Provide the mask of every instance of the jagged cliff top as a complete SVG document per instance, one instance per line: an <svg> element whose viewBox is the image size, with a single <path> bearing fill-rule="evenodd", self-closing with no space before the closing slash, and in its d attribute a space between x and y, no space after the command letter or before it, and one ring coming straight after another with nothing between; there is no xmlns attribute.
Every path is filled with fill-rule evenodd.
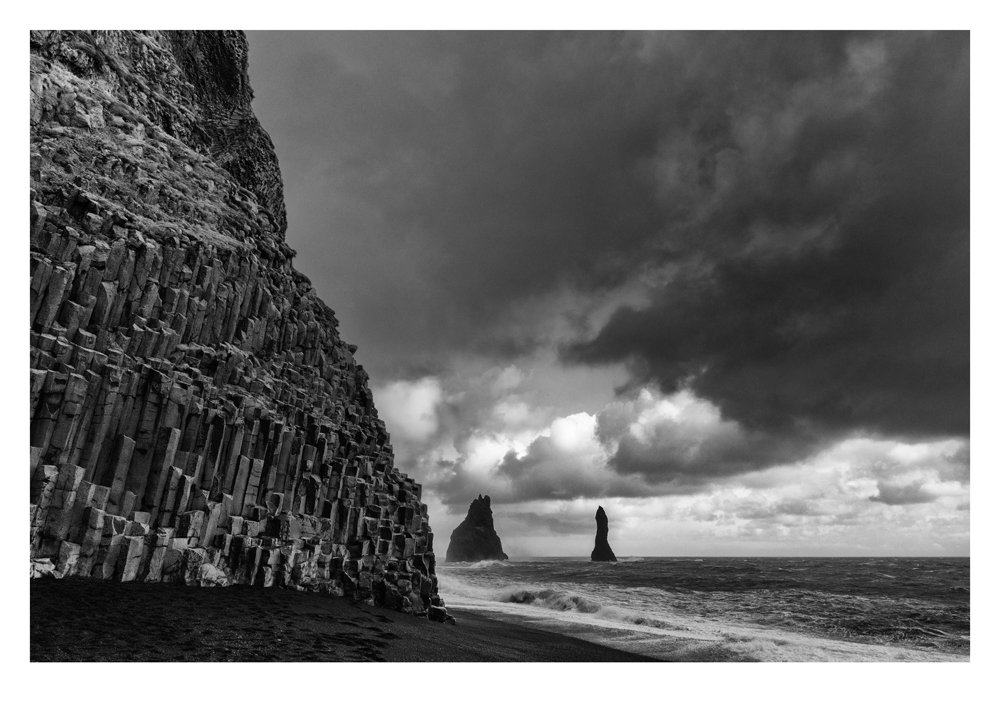
<svg viewBox="0 0 1000 705"><path fill-rule="evenodd" d="M357 371L358 385L364 387L368 376L352 357L356 347L339 340L337 316L315 293L308 278L291 267L295 252L284 241L286 221L279 166L270 140L251 111L252 92L247 79L247 44L243 32L31 31L31 167L33 247L45 221L64 220L81 244L93 249L89 257L100 266L121 246L151 249L154 258L197 245L203 255L178 263L198 284L193 294L212 302L229 286L208 271L239 270L241 281L267 279L288 293L271 301L278 309L267 314L316 331L329 360ZM250 349L252 356L266 354L266 349Z"/></svg>
<svg viewBox="0 0 1000 705"><path fill-rule="evenodd" d="M446 555L446 561L457 562L487 560L505 560L509 557L503 552L501 539L495 531L490 499L489 495L480 495L470 503L467 516L453 532Z"/></svg>
<svg viewBox="0 0 1000 705"><path fill-rule="evenodd" d="M32 31L32 126L51 121L43 119L55 113L63 125L89 128L93 134L92 153L79 156L93 158L109 180L123 183L107 170L131 172L136 190L125 199L134 215L156 222L193 224L217 236L227 222L236 222L225 209L256 210L249 235L283 240L287 224L280 173L272 142L250 109L253 93L247 78L247 43L243 32L103 31ZM223 198L203 198L194 210L180 218L168 208L145 202L142 186L150 171L170 162L178 148L178 142L206 157L205 162L187 173L190 180L214 193L217 187L228 191ZM191 184L176 180L171 185L179 201L191 195ZM83 109L61 88L80 81ZM228 185L213 176L211 165L222 167L236 184ZM51 90L56 83L44 79L50 73L58 77L59 90ZM73 107L71 112L60 116L60 109ZM48 132L59 132L49 124Z"/></svg>

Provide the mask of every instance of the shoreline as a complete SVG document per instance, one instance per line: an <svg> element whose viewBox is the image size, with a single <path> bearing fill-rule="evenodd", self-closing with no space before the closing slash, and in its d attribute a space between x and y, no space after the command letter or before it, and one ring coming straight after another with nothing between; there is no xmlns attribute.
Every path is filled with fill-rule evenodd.
<svg viewBox="0 0 1000 705"><path fill-rule="evenodd" d="M667 629L639 629L611 622L566 620L560 619L558 611L525 612L520 614L490 607L463 604L449 608L449 613L482 615L486 619L554 633L634 655L636 659L649 658L662 662L769 662L788 663L811 662L829 663L836 662L970 662L970 653L946 652L911 644L893 643L873 643L841 636L768 628L750 624L720 624L713 634L685 632Z"/></svg>
<svg viewBox="0 0 1000 705"><path fill-rule="evenodd" d="M81 578L30 580L30 662L467 662L634 662L831 661L970 661L970 654L942 654L897 646L864 644L825 637L820 645L809 635L736 633L708 639L682 633L649 635L616 626L560 621L553 615L518 615L462 603L447 608L458 624L443 624L342 598L281 588L258 588L242 585L220 588L205 588L163 583L120 583ZM795 653L767 653L769 641L777 645L799 642L808 649Z"/></svg>
<svg viewBox="0 0 1000 705"><path fill-rule="evenodd" d="M441 661L448 662L650 662L656 659L622 651L563 634L491 618L470 609L449 609L459 623L449 625L316 593L247 587L205 588L157 583L119 583L77 578L32 580L30 587L30 661L167 662L361 662L366 661L411 662Z"/></svg>

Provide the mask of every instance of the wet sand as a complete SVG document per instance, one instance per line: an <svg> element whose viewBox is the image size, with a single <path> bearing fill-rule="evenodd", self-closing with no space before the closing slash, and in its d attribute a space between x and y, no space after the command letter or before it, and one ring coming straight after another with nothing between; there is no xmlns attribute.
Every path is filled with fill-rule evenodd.
<svg viewBox="0 0 1000 705"><path fill-rule="evenodd" d="M494 619L469 611L448 609L459 624L445 625L348 600L303 592L235 586L227 588L197 588L166 584L118 583L72 578L31 580L30 592L30 661L115 661L138 662L179 661L292 662L339 661L434 661L467 662L500 661L579 662L648 661L652 659L587 642L580 639Z"/></svg>

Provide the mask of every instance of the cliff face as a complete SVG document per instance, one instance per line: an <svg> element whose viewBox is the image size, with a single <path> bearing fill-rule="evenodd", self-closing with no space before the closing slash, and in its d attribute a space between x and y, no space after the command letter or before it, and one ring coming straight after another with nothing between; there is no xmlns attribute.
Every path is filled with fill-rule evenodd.
<svg viewBox="0 0 1000 705"><path fill-rule="evenodd" d="M617 562L616 557L608 542L608 519L603 507L599 506L595 517L597 526L597 530L595 540L595 547L592 552L591 561L612 562Z"/></svg>
<svg viewBox="0 0 1000 705"><path fill-rule="evenodd" d="M207 584L245 583L286 586L350 596L444 618L437 593L433 539L419 485L394 468L389 435L372 402L367 375L338 335L336 318L292 265L293 251L284 242L286 222L280 175L272 144L252 113L244 35L232 32L31 32L31 372L31 552L34 574Z"/></svg>
<svg viewBox="0 0 1000 705"><path fill-rule="evenodd" d="M470 504L467 516L459 526L453 531L446 555L446 562L459 562L489 560L507 560L508 556L503 552L501 541L494 527L490 497L481 495Z"/></svg>

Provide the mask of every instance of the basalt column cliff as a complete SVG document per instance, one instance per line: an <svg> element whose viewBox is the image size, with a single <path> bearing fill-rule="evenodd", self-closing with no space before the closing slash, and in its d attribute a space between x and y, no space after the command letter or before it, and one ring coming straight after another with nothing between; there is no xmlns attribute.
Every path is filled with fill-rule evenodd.
<svg viewBox="0 0 1000 705"><path fill-rule="evenodd" d="M437 591L433 539L419 485L394 468L389 435L372 402L367 375L353 357L356 348L339 340L335 316L292 265L293 251L283 242L286 222L280 175L271 142L251 111L245 36L234 32L115 32L31 32L31 185L30 402L32 574L216 585L235 583L291 587L353 597L446 619Z"/></svg>

